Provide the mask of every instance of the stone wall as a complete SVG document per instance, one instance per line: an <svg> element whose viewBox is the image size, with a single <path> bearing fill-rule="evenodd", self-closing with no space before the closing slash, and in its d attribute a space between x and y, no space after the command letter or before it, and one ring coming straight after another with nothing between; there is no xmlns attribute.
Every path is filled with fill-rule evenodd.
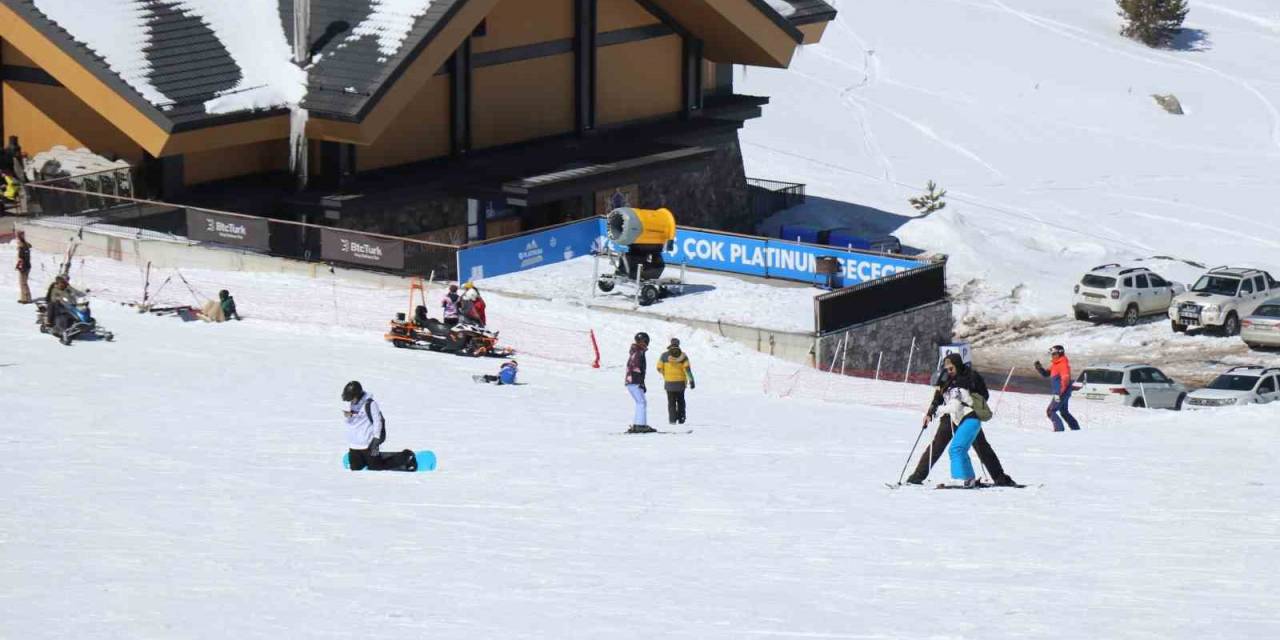
<svg viewBox="0 0 1280 640"><path fill-rule="evenodd" d="M740 144L736 134L695 143L716 148L715 152L700 169L640 183L640 206L647 208L670 208L675 215L679 225L752 234L757 223L750 204Z"/></svg>
<svg viewBox="0 0 1280 640"><path fill-rule="evenodd" d="M817 343L817 367L825 369L833 366L837 371L843 367L846 374L873 375L878 365L882 377L901 379L908 372L908 359L913 380L923 382L933 372L940 346L952 343L954 332L954 323L951 300L943 300L819 336ZM911 348L914 339L914 354Z"/></svg>
<svg viewBox="0 0 1280 640"><path fill-rule="evenodd" d="M358 201L342 209L340 220L325 221L333 226L354 230L380 233L399 236L413 236L452 227L466 226L467 202L465 198L442 196L425 198L419 193L414 197L396 198L387 194L379 194L376 207L362 206ZM465 243L465 234L460 240Z"/></svg>

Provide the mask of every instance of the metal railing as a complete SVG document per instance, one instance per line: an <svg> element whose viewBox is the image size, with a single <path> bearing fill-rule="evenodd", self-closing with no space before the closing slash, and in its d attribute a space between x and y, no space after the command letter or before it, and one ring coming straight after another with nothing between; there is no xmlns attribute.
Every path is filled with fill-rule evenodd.
<svg viewBox="0 0 1280 640"><path fill-rule="evenodd" d="M803 204L806 199L805 184L787 182L747 177L747 182L753 216L757 219L762 219L782 210Z"/></svg>
<svg viewBox="0 0 1280 640"><path fill-rule="evenodd" d="M434 272L437 279L456 278L458 245L405 238L383 234L304 223L67 188L46 183L23 184L30 205L28 214L38 219L60 218L62 222L110 234L124 234L139 238L165 238L251 253L360 268L403 275L426 275Z"/></svg>

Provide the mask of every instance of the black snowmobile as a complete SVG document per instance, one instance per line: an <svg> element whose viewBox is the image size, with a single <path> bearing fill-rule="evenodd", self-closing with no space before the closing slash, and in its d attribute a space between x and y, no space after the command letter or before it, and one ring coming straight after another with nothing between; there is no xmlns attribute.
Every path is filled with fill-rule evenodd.
<svg viewBox="0 0 1280 640"><path fill-rule="evenodd" d="M113 333L100 327L92 315L87 301L72 305L64 305L60 311L68 318L63 329L56 326L50 312L50 304L46 298L36 299L37 319L41 332L49 334L58 338L62 344L70 346L73 340L102 340L111 341L115 339Z"/></svg>
<svg viewBox="0 0 1280 640"><path fill-rule="evenodd" d="M385 338L398 348L416 348L475 357L510 357L513 352L509 349L498 346L498 333L464 321L452 327L439 320L427 317L425 307L419 306L412 321L406 319L405 314L397 313Z"/></svg>

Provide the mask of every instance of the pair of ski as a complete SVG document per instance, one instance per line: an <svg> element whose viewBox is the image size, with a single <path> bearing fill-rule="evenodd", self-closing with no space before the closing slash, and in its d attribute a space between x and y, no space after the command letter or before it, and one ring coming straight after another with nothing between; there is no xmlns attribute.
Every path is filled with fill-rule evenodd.
<svg viewBox="0 0 1280 640"><path fill-rule="evenodd" d="M970 490L994 488L1025 488L1029 485L1022 484L998 485L993 483L981 482L972 486L966 486L958 484L939 483L931 489L944 490L954 489L959 490ZM923 488L925 485L914 485L907 483L885 483L885 486L890 489L897 489L905 487L919 486Z"/></svg>

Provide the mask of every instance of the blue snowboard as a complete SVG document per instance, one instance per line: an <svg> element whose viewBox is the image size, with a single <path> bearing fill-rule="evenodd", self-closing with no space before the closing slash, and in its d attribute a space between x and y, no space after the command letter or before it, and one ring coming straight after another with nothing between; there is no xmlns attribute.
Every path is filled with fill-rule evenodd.
<svg viewBox="0 0 1280 640"><path fill-rule="evenodd" d="M435 471L437 464L437 458L433 451L429 450L414 451L418 465L417 472ZM343 454L342 463L344 469L350 469L349 452Z"/></svg>

